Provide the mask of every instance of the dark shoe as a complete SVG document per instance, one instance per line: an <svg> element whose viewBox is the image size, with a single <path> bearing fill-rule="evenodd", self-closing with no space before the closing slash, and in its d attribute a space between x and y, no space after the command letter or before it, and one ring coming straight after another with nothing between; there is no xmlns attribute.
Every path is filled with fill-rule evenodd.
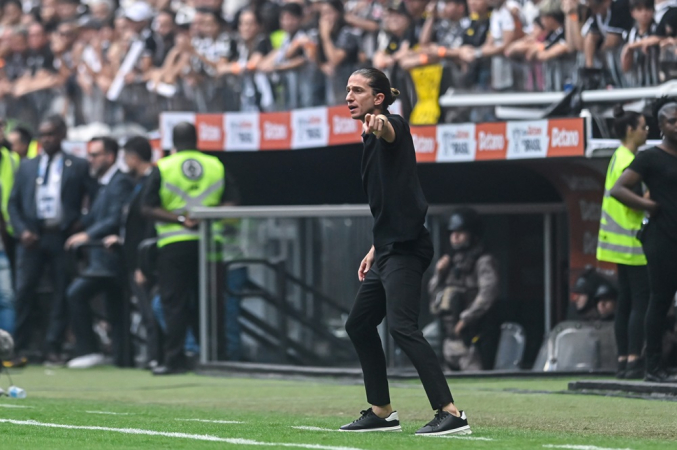
<svg viewBox="0 0 677 450"><path fill-rule="evenodd" d="M467 421L467 418L464 411L460 411L460 417L455 416L447 411L439 410L435 415L434 419L416 432L416 435L427 436L435 436L451 434L462 435L468 435L472 433Z"/></svg>
<svg viewBox="0 0 677 450"><path fill-rule="evenodd" d="M184 374L188 372L188 369L184 367L179 367L159 366L151 370L154 375L158 376L167 375L173 375Z"/></svg>
<svg viewBox="0 0 677 450"><path fill-rule="evenodd" d="M361 412L361 416L351 423L340 427L339 431L354 432L365 432L388 431L401 431L401 427L400 425L397 411L393 411L387 418L380 418L370 409Z"/></svg>
<svg viewBox="0 0 677 450"><path fill-rule="evenodd" d="M615 375L617 379L623 379L627 377L625 377L625 373L627 366L627 361L625 360L623 361L618 361L617 369Z"/></svg>
<svg viewBox="0 0 677 450"><path fill-rule="evenodd" d="M643 380L647 382L664 383L677 383L677 377L671 376L668 372L663 369L659 369L651 372L647 372Z"/></svg>
<svg viewBox="0 0 677 450"><path fill-rule="evenodd" d="M638 359L631 362L628 362L626 370L625 370L623 378L630 380L640 380L644 378L645 374L645 364L642 359Z"/></svg>
<svg viewBox="0 0 677 450"><path fill-rule="evenodd" d="M2 361L2 365L3 367L8 369L21 368L25 367L28 363L28 359L26 357L22 356L17 356L10 360L4 360Z"/></svg>

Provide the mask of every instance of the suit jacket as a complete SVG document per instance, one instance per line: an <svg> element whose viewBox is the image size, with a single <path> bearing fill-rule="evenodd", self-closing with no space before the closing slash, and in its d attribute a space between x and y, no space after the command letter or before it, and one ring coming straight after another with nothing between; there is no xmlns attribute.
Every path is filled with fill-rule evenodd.
<svg viewBox="0 0 677 450"><path fill-rule="evenodd" d="M17 237L27 230L39 235L41 227L41 222L37 215L36 196L36 187L41 157L30 159L24 159L20 164L9 201L9 215ZM86 160L64 153L63 156L64 160L61 185L62 219L59 229L65 233L71 233L73 227L80 218L84 199L88 194L91 199L96 194L97 184L89 175L89 167Z"/></svg>
<svg viewBox="0 0 677 450"><path fill-rule="evenodd" d="M154 222L146 217L142 212L143 204L143 196L144 186L149 177L144 175L141 179L137 180L130 202L124 211L123 229L121 233L124 237L124 241L123 248L127 270L132 271L138 267L138 248L140 243L145 239L154 237L156 234Z"/></svg>
<svg viewBox="0 0 677 450"><path fill-rule="evenodd" d="M133 189L133 181L129 176L117 170L107 185L100 187L88 214L82 217L82 223L89 238L93 241L100 240L109 235L118 233L122 223L124 206L129 202ZM94 247L89 253L89 270L99 270L117 272L121 267L119 254L114 251Z"/></svg>

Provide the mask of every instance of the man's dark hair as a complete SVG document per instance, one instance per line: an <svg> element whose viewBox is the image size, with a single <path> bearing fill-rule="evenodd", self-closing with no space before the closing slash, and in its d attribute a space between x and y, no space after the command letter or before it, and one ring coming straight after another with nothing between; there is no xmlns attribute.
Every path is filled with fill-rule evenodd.
<svg viewBox="0 0 677 450"><path fill-rule="evenodd" d="M637 9L643 9L654 10L655 8L655 4L654 0L630 0L629 3L630 11Z"/></svg>
<svg viewBox="0 0 677 450"><path fill-rule="evenodd" d="M298 18L302 18L304 14L303 9L301 5L297 3L285 3L280 9L280 14L283 13L287 13Z"/></svg>
<svg viewBox="0 0 677 450"><path fill-rule="evenodd" d="M142 161L146 162L150 162L152 158L152 149L150 143L147 139L142 136L135 136L126 141L123 147L125 152L136 154Z"/></svg>
<svg viewBox="0 0 677 450"><path fill-rule="evenodd" d="M384 94L385 98L380 108L387 112L387 108L395 101L396 97L400 95L400 91L391 87L390 82L386 75L380 70L373 68L363 68L356 71L351 75L360 75L369 80L368 84L375 94L380 93Z"/></svg>
<svg viewBox="0 0 677 450"><path fill-rule="evenodd" d="M59 115L54 114L47 117L42 121L42 124L47 123L55 127L57 131L61 133L65 136L67 133L67 126L63 118Z"/></svg>
<svg viewBox="0 0 677 450"><path fill-rule="evenodd" d="M177 151L188 150L195 150L197 147L197 134L195 126L188 122L181 122L174 126L172 133L173 145Z"/></svg>
<svg viewBox="0 0 677 450"><path fill-rule="evenodd" d="M20 140L23 143L29 145L33 138L31 132L26 128L22 126L18 126L11 130L11 132L15 132L19 134Z"/></svg>
<svg viewBox="0 0 677 450"><path fill-rule="evenodd" d="M90 140L90 142L102 142L105 152L111 154L116 157L118 153L119 149L119 145L117 141L109 137L99 136L100 137L95 137Z"/></svg>
<svg viewBox="0 0 677 450"><path fill-rule="evenodd" d="M660 125L666 117L668 113L672 111L677 110L677 98L673 97L664 96L654 102L652 109L653 115L656 119Z"/></svg>

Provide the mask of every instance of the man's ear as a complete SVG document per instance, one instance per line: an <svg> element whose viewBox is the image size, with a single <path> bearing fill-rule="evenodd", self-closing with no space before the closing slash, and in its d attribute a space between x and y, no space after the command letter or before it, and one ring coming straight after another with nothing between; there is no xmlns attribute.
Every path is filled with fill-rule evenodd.
<svg viewBox="0 0 677 450"><path fill-rule="evenodd" d="M383 103L385 99L385 95L382 93L377 93L375 97L375 101L374 102L375 106L382 106Z"/></svg>

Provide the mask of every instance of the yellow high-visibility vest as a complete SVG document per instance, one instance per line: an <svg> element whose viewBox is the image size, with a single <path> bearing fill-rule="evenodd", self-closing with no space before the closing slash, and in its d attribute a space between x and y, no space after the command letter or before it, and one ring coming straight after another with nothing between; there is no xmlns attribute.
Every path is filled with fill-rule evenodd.
<svg viewBox="0 0 677 450"><path fill-rule="evenodd" d="M641 243L636 237L637 233L640 228L645 215L644 211L640 211L629 208L610 196L610 191L622 173L630 164L636 156L627 148L621 145L615 152L611 160L607 171L597 249L597 259L601 261L634 266L646 265L647 261L643 251Z"/></svg>
<svg viewBox="0 0 677 450"><path fill-rule="evenodd" d="M0 150L0 190L1 212L6 224L8 234L13 236L14 232L9 216L8 205L11 192L15 178L15 174L19 165L19 156L15 153L10 151L3 146Z"/></svg>
<svg viewBox="0 0 677 450"><path fill-rule="evenodd" d="M179 215L188 214L189 208L200 206L218 206L225 188L225 169L218 158L204 154L198 151L189 150L180 152L157 161L161 176L160 196L162 208ZM158 239L158 248L175 242L199 240L199 232L195 230L190 230L179 224L158 222L156 228Z"/></svg>

